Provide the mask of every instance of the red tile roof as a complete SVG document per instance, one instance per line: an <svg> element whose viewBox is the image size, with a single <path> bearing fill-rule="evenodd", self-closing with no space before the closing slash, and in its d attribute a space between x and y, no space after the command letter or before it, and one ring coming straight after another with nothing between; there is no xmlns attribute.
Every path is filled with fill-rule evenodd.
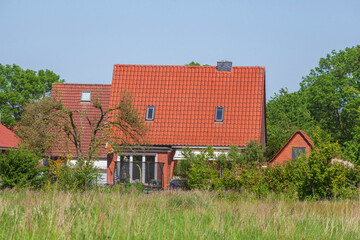
<svg viewBox="0 0 360 240"><path fill-rule="evenodd" d="M296 135L300 135L305 141L308 145L308 146L312 148L314 144L310 138L304 131L299 130L297 131L296 131L284 145L276 154L269 162L273 162L284 150L295 137Z"/></svg>
<svg viewBox="0 0 360 240"><path fill-rule="evenodd" d="M98 99L102 105L104 109L108 109L109 105L110 93L111 89L111 85L95 84L73 84L55 83L52 88L53 96L57 96L65 106L72 110L77 110L82 112L86 112L90 118L95 120L99 115L100 111L93 106L93 102ZM81 137L82 135L82 149L83 153L86 153L90 140L91 134L91 130L89 125L85 119L78 116L80 115L75 115L75 120L78 126L82 128ZM60 144L59 149L54 149L50 155L61 155L68 154L65 144ZM81 102L81 95L82 91L91 91L91 102ZM100 153L101 156L106 156L105 148L101 146ZM76 152L74 147L70 143L71 149L72 156L76 156Z"/></svg>
<svg viewBox="0 0 360 240"><path fill-rule="evenodd" d="M244 146L252 140L256 140L266 143L265 108L265 67L232 67L231 72L217 71L216 66L164 66L142 65L114 65L110 104L111 108L118 102L122 91L129 91L134 98L134 104L145 121L146 106L151 105L156 106L154 122L145 122L150 129L145 137L150 144L157 145L190 145L203 146L207 145L218 146L228 146L232 144ZM216 106L224 107L224 122L214 122Z"/></svg>
<svg viewBox="0 0 360 240"><path fill-rule="evenodd" d="M20 143L20 139L18 138L14 132L4 126L5 125L0 124L0 149L9 148L17 148L19 143Z"/></svg>

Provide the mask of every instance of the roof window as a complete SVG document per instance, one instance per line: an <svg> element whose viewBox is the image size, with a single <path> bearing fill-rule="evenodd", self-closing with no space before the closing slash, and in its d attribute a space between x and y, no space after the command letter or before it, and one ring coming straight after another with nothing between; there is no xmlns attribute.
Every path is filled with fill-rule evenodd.
<svg viewBox="0 0 360 240"><path fill-rule="evenodd" d="M90 102L91 100L91 91L82 91L81 94L81 102Z"/></svg>
<svg viewBox="0 0 360 240"><path fill-rule="evenodd" d="M215 122L223 122L224 116L224 107L216 107L215 116Z"/></svg>
<svg viewBox="0 0 360 240"><path fill-rule="evenodd" d="M154 120L155 112L155 106L147 106L146 115L146 121L152 121Z"/></svg>

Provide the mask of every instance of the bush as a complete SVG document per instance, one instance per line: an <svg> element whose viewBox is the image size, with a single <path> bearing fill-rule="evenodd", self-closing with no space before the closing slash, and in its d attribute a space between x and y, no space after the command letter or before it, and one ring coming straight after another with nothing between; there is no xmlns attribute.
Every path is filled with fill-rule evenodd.
<svg viewBox="0 0 360 240"><path fill-rule="evenodd" d="M9 188L26 189L24 188L40 189L45 183L47 178L47 174L44 174L46 170L46 167L38 167L40 158L35 154L28 150L24 150L20 148L16 150L10 150L6 153L0 154L0 189Z"/></svg>
<svg viewBox="0 0 360 240"><path fill-rule="evenodd" d="M78 159L75 164L70 164L71 155L66 158L61 160L56 160L50 161L50 173L52 180L56 187L62 190L79 190L84 191L88 189L96 186L96 181L99 174L99 170L94 166L93 161L85 161L82 159Z"/></svg>
<svg viewBox="0 0 360 240"><path fill-rule="evenodd" d="M339 154L340 150L339 144L332 142L328 134L317 128L313 136L315 145L308 159L303 155L294 160L289 161L285 164L269 165L264 169L261 163L263 154L262 149L253 142L246 148L248 150L240 154L239 150L235 147L231 147L228 154L220 154L214 162L209 160L215 158L211 147L197 155L188 150L184 154L185 160L181 161L179 170L185 170L181 175L188 180L187 185L189 189L207 189L221 191L233 190L261 198L267 197L269 194L283 196L288 199L299 199L303 200L312 199L317 200L321 199L348 198L358 197L358 190L357 186L360 180L360 165L353 168L344 165L340 163L331 164L331 159Z"/></svg>

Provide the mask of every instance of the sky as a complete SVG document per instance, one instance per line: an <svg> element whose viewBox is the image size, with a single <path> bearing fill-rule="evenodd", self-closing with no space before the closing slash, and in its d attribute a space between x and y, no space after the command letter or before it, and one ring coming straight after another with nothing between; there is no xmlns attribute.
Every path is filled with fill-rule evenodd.
<svg viewBox="0 0 360 240"><path fill-rule="evenodd" d="M0 64L16 64L23 68L36 70L45 69L52 70L68 83L88 83L111 84L113 64L183 65L192 61L215 66L217 61L224 60L232 61L234 66L266 66L266 94L268 100L282 88L287 88L290 92L298 90L303 77L318 65L319 60L333 50L340 50L360 44L360 0L302 0L271 1L267 0L206 0L134 0L130 1L98 0L71 0L42 0L0 0Z"/></svg>

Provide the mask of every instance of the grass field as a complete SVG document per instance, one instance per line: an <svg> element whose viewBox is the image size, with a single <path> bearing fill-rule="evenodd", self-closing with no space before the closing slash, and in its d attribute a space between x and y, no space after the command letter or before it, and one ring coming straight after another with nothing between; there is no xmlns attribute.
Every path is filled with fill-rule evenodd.
<svg viewBox="0 0 360 240"><path fill-rule="evenodd" d="M46 192L22 191L24 192L6 191L0 192L0 239L193 239L340 239L360 239L360 201L354 200L310 202L275 200L259 200L231 195L225 199L219 198L216 193L202 192L172 192L166 191L157 193L145 194L134 191L126 193L112 190L107 192L91 191L84 193L76 193L52 191Z"/></svg>

